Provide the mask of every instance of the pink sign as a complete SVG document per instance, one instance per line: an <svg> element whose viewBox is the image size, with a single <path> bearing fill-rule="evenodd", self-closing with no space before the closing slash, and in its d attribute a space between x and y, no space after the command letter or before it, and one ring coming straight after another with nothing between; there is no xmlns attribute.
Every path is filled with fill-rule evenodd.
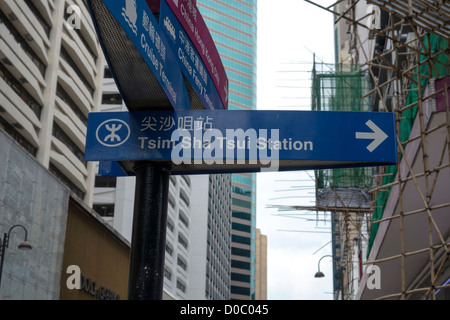
<svg viewBox="0 0 450 320"><path fill-rule="evenodd" d="M443 89L448 92L447 96L447 100L449 96L450 98L450 78L449 76L438 79L435 80L435 91L439 91ZM448 99L446 102L446 96L445 92L443 92L436 95L436 107L437 111L446 111L447 107L447 106L450 102Z"/></svg>
<svg viewBox="0 0 450 320"><path fill-rule="evenodd" d="M160 12L160 0L146 0L148 6L154 14L156 14Z"/></svg>
<svg viewBox="0 0 450 320"><path fill-rule="evenodd" d="M196 0L166 0L168 5L181 24L200 55L207 68L222 101L225 109L228 109L228 79L218 51L216 47L213 39L205 22L196 5ZM147 2L155 3L157 0L147 0Z"/></svg>

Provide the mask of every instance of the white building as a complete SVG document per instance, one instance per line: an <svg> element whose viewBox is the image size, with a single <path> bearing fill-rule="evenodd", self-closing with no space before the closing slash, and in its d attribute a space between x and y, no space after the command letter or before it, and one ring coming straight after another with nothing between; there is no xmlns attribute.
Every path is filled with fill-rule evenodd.
<svg viewBox="0 0 450 320"><path fill-rule="evenodd" d="M88 204L92 204L92 200L95 171L95 165L84 160L84 149L86 138L88 112L97 111L100 104L104 59L95 31L84 1L48 0L35 1L5 0L0 3L0 125L11 136L30 152L41 164L55 175ZM73 8L79 10L80 15L76 14Z"/></svg>
<svg viewBox="0 0 450 320"><path fill-rule="evenodd" d="M188 299L197 300L229 300L231 293L231 221L232 217L231 206L231 175L202 175L190 176L193 187L192 192L191 208L192 212L191 217L190 249L189 258L189 276Z"/></svg>

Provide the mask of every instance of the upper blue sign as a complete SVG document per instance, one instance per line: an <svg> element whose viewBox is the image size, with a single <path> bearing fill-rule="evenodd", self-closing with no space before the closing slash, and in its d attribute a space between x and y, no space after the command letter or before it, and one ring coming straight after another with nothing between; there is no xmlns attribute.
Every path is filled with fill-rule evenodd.
<svg viewBox="0 0 450 320"><path fill-rule="evenodd" d="M159 17L162 30L165 32L166 37L174 52L183 73L195 91L198 97L201 101L205 109L225 109L220 96L204 62L198 52L188 35L165 1L161 0L160 15Z"/></svg>
<svg viewBox="0 0 450 320"><path fill-rule="evenodd" d="M384 165L397 163L397 151L395 129L395 119L393 113L296 111L269 111L189 110L184 111L127 112L109 113L93 113L89 115L85 158L89 161L134 161L143 160L168 162L173 166L173 173L191 174L195 173L254 172L265 170L272 171Z"/></svg>
<svg viewBox="0 0 450 320"><path fill-rule="evenodd" d="M228 105L229 83L227 75L219 53L205 21L196 4L196 0L163 0L165 4L161 4L161 12L163 5L170 8L171 12L175 15L183 29L186 33L188 37L192 42L201 59L206 66L209 74L216 87L225 109L228 109ZM146 0L153 8L158 2L158 9L161 2L160 0Z"/></svg>
<svg viewBox="0 0 450 320"><path fill-rule="evenodd" d="M145 0L88 0L87 2L92 14L94 23L107 60L118 83L119 90L123 93L122 89L126 88L125 102L128 104L131 100L137 100L139 106L143 105L149 107L161 107L162 95L169 100L173 109L179 110L190 109L190 98L177 59L162 30ZM150 75L154 76L157 80L156 87L146 87L148 78L136 59L138 55L144 60L146 65L151 71ZM111 24L111 18L115 19L119 26ZM136 97L129 98L126 96L133 96L133 91Z"/></svg>

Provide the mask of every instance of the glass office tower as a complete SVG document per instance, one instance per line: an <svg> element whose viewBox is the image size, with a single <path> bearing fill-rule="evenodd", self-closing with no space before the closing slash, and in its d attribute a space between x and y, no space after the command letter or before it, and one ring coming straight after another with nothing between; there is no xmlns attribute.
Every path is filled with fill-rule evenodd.
<svg viewBox="0 0 450 320"><path fill-rule="evenodd" d="M229 80L229 110L247 110L256 109L256 31L257 0L236 0L232 1L212 0L197 0L197 5L210 30L224 64ZM234 174L232 178L233 182L232 221L231 299L254 299L255 285L255 265L256 195L256 174Z"/></svg>

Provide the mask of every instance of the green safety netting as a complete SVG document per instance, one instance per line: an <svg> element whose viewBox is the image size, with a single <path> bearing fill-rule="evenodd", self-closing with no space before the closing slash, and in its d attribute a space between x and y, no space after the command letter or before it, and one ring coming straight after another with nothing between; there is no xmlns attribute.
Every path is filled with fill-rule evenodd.
<svg viewBox="0 0 450 320"><path fill-rule="evenodd" d="M362 98L368 90L369 83L361 71L360 67L356 65L340 65L334 66L318 64L314 64L313 72L312 103L313 110L322 111L370 111L371 106L369 98ZM344 169L316 170L315 172L318 189L327 188L370 188L372 185L373 168L342 168Z"/></svg>
<svg viewBox="0 0 450 320"><path fill-rule="evenodd" d="M414 74L420 74L420 84L422 89L421 96L428 83L428 78L438 78L449 75L449 59L448 54L439 54L434 61L433 66L427 63L421 64L419 62L419 67L414 70ZM417 104L401 113L399 128L400 140L404 142L408 140L417 114L418 107ZM420 48L423 53L424 48L428 51L428 45L431 49L430 53L432 56L443 49L448 49L448 43L446 40L434 35L431 35L423 38L423 47ZM375 204L375 208L373 216L373 222L380 220L382 218L386 203L390 194L391 188L387 188L384 192L380 192L377 197ZM419 95L417 81L419 77L414 75L413 79L416 83L412 82L410 83L407 97L405 103L405 107L416 103ZM388 166L386 169L386 175L383 179L382 186L391 183L396 179L397 166ZM372 225L367 256L368 256L372 247L379 225L378 223L373 223ZM420 55L420 62L424 61L428 58L424 55ZM401 160L400 154L398 159Z"/></svg>
<svg viewBox="0 0 450 320"><path fill-rule="evenodd" d="M372 102L369 97L363 98L371 88L368 80L363 74L359 65L339 65L333 66L314 63L312 74L312 110L323 111L372 111ZM373 178L374 168L353 168L322 170L316 170L315 175L318 189L329 188L355 188L368 189L372 188L374 183ZM448 54L441 54L434 59L434 64L424 63L414 70L414 74L420 73L421 84L422 90L426 88L429 77L437 78L449 75L449 59ZM417 113L417 105L402 112L399 127L400 140L404 142L408 139ZM442 49L448 49L448 42L444 39L431 35L423 38L422 52L430 46L432 56ZM373 218L373 222L381 219L390 193L390 187L384 192L380 192L377 196ZM405 106L414 104L418 98L417 84L411 82L406 100ZM382 185L392 183L396 177L397 166L387 166L385 172ZM368 252L369 253L378 229L378 223L373 223L371 230ZM419 61L424 61L427 57L423 54ZM412 79L417 82L418 77L416 76Z"/></svg>

